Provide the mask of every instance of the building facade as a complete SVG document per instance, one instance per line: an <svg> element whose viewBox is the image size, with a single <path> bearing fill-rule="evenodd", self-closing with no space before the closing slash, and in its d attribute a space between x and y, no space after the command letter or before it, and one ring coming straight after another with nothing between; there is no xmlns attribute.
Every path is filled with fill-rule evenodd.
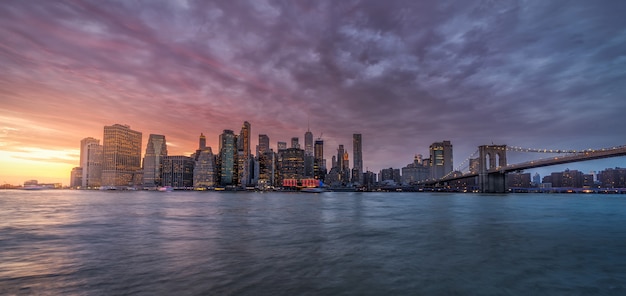
<svg viewBox="0 0 626 296"><path fill-rule="evenodd" d="M219 158L220 180L220 185L225 186L237 185L237 148L237 140L232 130L224 130L219 138L220 148Z"/></svg>
<svg viewBox="0 0 626 296"><path fill-rule="evenodd" d="M81 144L80 167L82 168L81 173L81 182L78 186L84 189L97 188L101 186L102 178L103 145L101 145L99 140L89 137L81 140Z"/></svg>
<svg viewBox="0 0 626 296"><path fill-rule="evenodd" d="M362 144L362 134L353 134L353 162L352 183L363 184L363 167Z"/></svg>
<svg viewBox="0 0 626 296"><path fill-rule="evenodd" d="M162 185L161 178L161 170L163 157L167 156L167 146L165 136L156 134L150 134L146 148L143 161L143 187L149 189L154 189L157 187Z"/></svg>
<svg viewBox="0 0 626 296"><path fill-rule="evenodd" d="M444 141L442 142L436 142L430 145L429 149L430 151L430 166L431 178L436 179L442 178L453 170L453 166L452 145L450 141Z"/></svg>
<svg viewBox="0 0 626 296"><path fill-rule="evenodd" d="M142 133L137 131L131 130L129 125L114 124L113 126L104 126L103 149L102 178L102 186L111 187L120 187L135 186L137 181L137 176L141 174L141 159Z"/></svg>
<svg viewBox="0 0 626 296"><path fill-rule="evenodd" d="M162 160L162 175L161 177L163 186L170 186L176 189L188 189L193 187L194 169L194 160L192 157L184 156L165 156Z"/></svg>

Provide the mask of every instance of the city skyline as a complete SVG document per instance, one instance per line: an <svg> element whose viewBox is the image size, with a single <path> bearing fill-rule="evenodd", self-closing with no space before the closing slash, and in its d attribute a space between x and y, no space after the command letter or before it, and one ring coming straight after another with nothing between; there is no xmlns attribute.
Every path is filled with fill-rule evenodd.
<svg viewBox="0 0 626 296"><path fill-rule="evenodd" d="M417 154L427 155L430 144L448 139L454 146L454 169L480 145L492 143L533 148L580 149L611 147L626 144L621 114L626 110L625 59L622 49L626 46L626 20L621 16L626 4L616 1L608 3L568 2L531 3L466 1L450 4L439 1L401 2L318 2L302 4L194 2L174 1L145 3L9 1L0 5L0 66L0 182L19 184L28 179L68 184L69 171L80 164L79 141L89 136L103 141L102 126L123 123L142 133L142 143L147 143L149 134L166 135L169 155L191 155L197 148L197 136L204 132L214 153L218 150L218 135L228 128L238 133L243 120L252 122L250 147L257 146L259 133L269 135L271 147L303 135L309 128L314 138L323 137L327 162L340 143L350 152L353 133L363 134L363 169L376 172L384 168L403 168ZM626 166L624 157L546 168L540 175L569 168L584 171Z"/></svg>

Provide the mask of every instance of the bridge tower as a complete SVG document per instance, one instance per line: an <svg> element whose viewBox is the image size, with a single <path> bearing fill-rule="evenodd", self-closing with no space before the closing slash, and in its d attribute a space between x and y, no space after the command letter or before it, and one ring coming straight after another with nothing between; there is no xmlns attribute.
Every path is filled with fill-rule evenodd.
<svg viewBox="0 0 626 296"><path fill-rule="evenodd" d="M500 170L499 169L507 166L506 151L506 145L483 145L479 147L479 184L481 192L486 193L505 193L507 189L507 173Z"/></svg>

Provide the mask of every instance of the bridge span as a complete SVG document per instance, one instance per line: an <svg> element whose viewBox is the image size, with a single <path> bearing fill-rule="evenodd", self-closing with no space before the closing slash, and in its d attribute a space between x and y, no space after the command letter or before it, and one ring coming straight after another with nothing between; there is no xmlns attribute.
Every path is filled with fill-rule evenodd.
<svg viewBox="0 0 626 296"><path fill-rule="evenodd" d="M567 155L540 159L516 164L506 164L506 151L519 151L518 148L507 149L506 145L484 145L479 147L478 169L464 174L450 174L442 178L434 180L426 180L417 183L420 185L431 186L445 184L452 181L475 177L479 177L479 185L481 192L490 193L502 193L506 192L506 176L509 172L513 172L542 167L614 157L626 156L626 145L616 147L599 149L593 149L578 151L565 151ZM531 151L534 152L544 152L549 153L553 150L546 150L542 151ZM556 154L562 150L554 150Z"/></svg>

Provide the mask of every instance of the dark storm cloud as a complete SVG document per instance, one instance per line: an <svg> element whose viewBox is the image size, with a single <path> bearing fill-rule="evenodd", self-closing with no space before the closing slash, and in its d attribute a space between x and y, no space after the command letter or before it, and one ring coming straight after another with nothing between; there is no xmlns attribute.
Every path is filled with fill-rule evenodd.
<svg viewBox="0 0 626 296"><path fill-rule="evenodd" d="M63 101L71 106L98 105L88 117L77 116L77 120L100 120L95 125L111 124L113 120L130 123L139 130L165 134L185 152L194 149L196 133L203 131L215 139L222 128L238 130L244 120L251 121L254 133L269 133L273 142L303 135L309 121L316 136L324 132L328 159L338 144L350 146L352 132L363 133L365 164L374 170L390 166L399 167L411 161L414 153L426 153L430 142L452 139L458 163L480 145L492 142L523 146L554 148L584 148L624 144L625 135L621 115L626 108L626 54L626 21L622 14L626 4L616 1L603 3L548 1L319 1L297 2L267 1L77 1L61 2L9 1L0 7L0 35L5 42L0 48L0 63L6 70L1 76L0 93L9 111L24 110L34 103L63 118L62 107L37 99L36 92L68 92ZM32 101L24 103L23 98L33 92Z"/></svg>

